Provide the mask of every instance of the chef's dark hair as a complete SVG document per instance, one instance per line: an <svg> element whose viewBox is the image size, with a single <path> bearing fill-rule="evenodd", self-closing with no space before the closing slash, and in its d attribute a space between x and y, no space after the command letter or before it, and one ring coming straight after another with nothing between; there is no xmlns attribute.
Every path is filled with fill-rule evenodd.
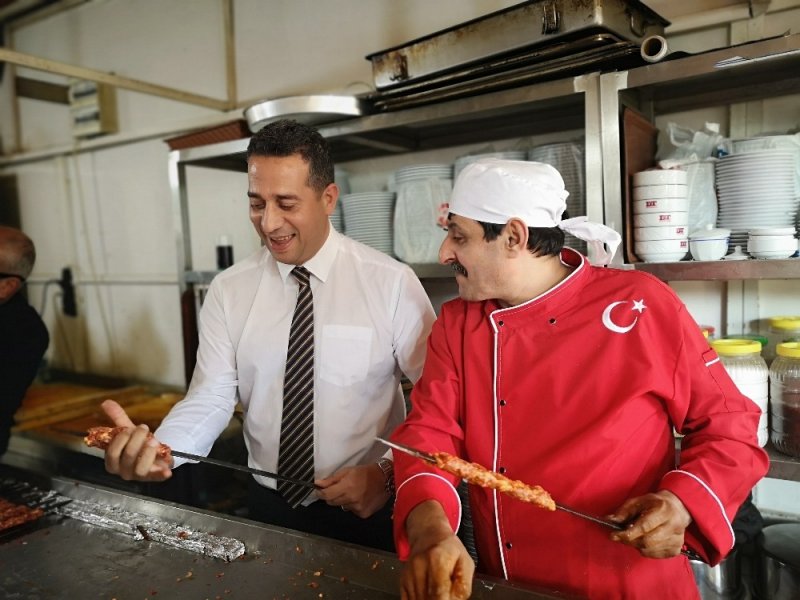
<svg viewBox="0 0 800 600"><path fill-rule="evenodd" d="M560 228L556 227L547 228L543 227L528 227L529 236L527 249L532 253L538 256L557 255L561 252L565 241L565 234ZM482 226L485 240L490 241L497 239L505 226L500 224L488 223L477 221ZM569 218L567 210L562 214L562 220Z"/></svg>
<svg viewBox="0 0 800 600"><path fill-rule="evenodd" d="M284 157L299 153L309 166L309 186L320 192L326 188L329 184L334 182L334 168L327 140L314 128L288 119L282 119L268 124L252 136L247 149L247 158L254 156L268 157L273 156Z"/></svg>

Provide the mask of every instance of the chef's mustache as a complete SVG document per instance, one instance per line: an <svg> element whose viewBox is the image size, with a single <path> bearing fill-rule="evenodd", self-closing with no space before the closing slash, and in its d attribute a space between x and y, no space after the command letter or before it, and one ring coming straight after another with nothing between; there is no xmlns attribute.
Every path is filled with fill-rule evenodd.
<svg viewBox="0 0 800 600"><path fill-rule="evenodd" d="M466 277L468 277L468 273L464 266L460 263L458 262L452 262L451 265L452 270Z"/></svg>

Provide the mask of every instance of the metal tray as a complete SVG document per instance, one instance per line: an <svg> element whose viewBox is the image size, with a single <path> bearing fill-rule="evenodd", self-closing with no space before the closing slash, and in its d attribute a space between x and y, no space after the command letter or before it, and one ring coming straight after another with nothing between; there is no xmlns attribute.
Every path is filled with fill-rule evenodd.
<svg viewBox="0 0 800 600"><path fill-rule="evenodd" d="M375 85L378 90L401 86L411 81L428 78L440 73L466 65L479 63L493 57L523 53L532 47L584 37L597 33L610 33L622 39L638 43L650 35L662 35L669 22L637 0L532 0L437 32L399 46L371 54L366 57L372 64ZM570 53L570 47L566 45L563 52Z"/></svg>
<svg viewBox="0 0 800 600"><path fill-rule="evenodd" d="M251 132L255 133L267 124L281 118L290 118L311 125L346 119L360 116L364 114L365 105L359 97L346 95L309 95L285 97L266 100L251 106L243 111Z"/></svg>

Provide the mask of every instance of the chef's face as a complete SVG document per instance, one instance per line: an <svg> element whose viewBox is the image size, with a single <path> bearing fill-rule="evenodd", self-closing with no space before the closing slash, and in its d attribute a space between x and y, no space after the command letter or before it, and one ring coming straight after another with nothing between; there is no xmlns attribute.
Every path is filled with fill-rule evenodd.
<svg viewBox="0 0 800 600"><path fill-rule="evenodd" d="M486 241L482 226L475 220L451 214L447 222L448 233L439 250L439 261L443 264L450 265L453 269L459 289L459 294L462 299L470 301L480 301L502 297L502 286L504 269L507 259L504 250L504 238L502 234L492 241Z"/></svg>
<svg viewBox="0 0 800 600"><path fill-rule="evenodd" d="M315 255L324 243L329 233L329 217L335 206L338 196L338 187L331 183L323 190L316 190L309 185L309 165L298 153L287 157L271 156L251 156L248 161L248 196L250 200L250 219L266 247L277 261L288 264L301 265Z"/></svg>

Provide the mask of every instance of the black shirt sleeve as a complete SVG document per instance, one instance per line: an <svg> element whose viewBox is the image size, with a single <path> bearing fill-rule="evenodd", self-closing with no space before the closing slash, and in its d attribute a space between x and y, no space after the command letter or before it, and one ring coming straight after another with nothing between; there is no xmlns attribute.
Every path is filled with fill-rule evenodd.
<svg viewBox="0 0 800 600"><path fill-rule="evenodd" d="M10 434L10 430L14 423L13 416L21 404L27 390L35 377L44 354L49 344L49 334L40 316L21 295L17 294L4 304L0 305L0 456L6 451Z"/></svg>

